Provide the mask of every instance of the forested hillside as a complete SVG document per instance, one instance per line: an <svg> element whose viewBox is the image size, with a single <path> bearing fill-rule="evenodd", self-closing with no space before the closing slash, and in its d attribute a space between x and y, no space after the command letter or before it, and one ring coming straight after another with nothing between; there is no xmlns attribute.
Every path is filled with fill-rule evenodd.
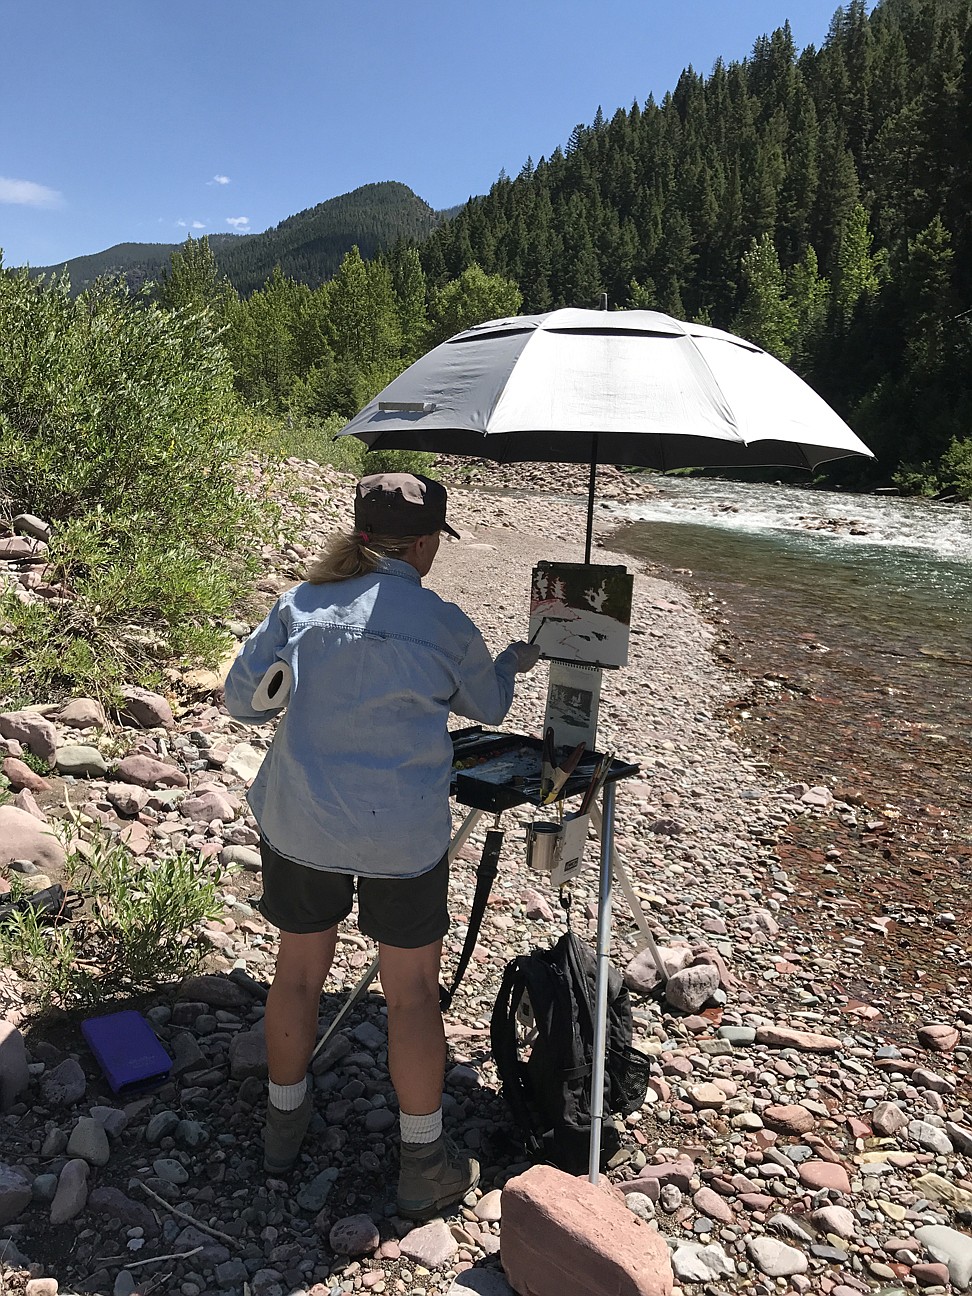
<svg viewBox="0 0 972 1296"><path fill-rule="evenodd" d="M335 274L345 254L355 245L367 258L401 240L423 241L437 225L437 214L404 184L392 181L363 186L350 193L329 200L289 218L264 233L234 241L230 247L214 248L220 268L243 296L263 286L277 265L285 275L314 288Z"/></svg>
<svg viewBox="0 0 972 1296"><path fill-rule="evenodd" d="M207 239L221 270L243 296L263 286L278 264L286 275L314 287L335 274L344 255L355 245L368 258L402 240L425 240L441 218L406 185L392 181L366 185L294 215L264 233L248 235L214 234ZM170 257L179 244L124 243L95 254L76 258L61 266L39 267L33 273L48 274L66 269L74 293L85 290L101 276L123 276L131 290L159 277L168 266Z"/></svg>
<svg viewBox="0 0 972 1296"><path fill-rule="evenodd" d="M846 481L888 480L895 471L905 488L972 490L972 0L883 0L869 16L863 0L836 13L825 45L797 52L787 26L758 41L749 60L717 66L706 76L688 67L670 95L575 128L568 144L472 201L420 249L424 268L432 287L453 279L472 263L517 282L527 311L595 304L603 290L615 306L650 306L741 332L788 361L840 410L880 456L876 466L843 462L833 475Z"/></svg>
<svg viewBox="0 0 972 1296"><path fill-rule="evenodd" d="M72 293L77 294L89 288L101 277L124 278L129 288L135 292L146 283L154 280L167 268L171 254L181 245L168 243L121 243L97 253L81 256L55 266L32 268L32 273L38 276L56 274L66 271L70 280ZM231 234L210 235L209 241L214 253L242 236Z"/></svg>

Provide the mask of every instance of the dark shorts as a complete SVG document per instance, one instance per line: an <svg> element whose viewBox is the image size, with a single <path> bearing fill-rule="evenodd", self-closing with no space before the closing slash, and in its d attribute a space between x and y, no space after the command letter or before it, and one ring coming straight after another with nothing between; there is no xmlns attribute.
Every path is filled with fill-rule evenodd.
<svg viewBox="0 0 972 1296"><path fill-rule="evenodd" d="M315 869L279 855L266 841L261 841L264 893L256 908L272 925L287 933L304 934L326 931L346 919L351 912L357 880L358 926L362 933L383 944L406 949L419 948L442 939L449 929L448 896L449 864L447 855L429 871L416 877L402 878L357 877Z"/></svg>

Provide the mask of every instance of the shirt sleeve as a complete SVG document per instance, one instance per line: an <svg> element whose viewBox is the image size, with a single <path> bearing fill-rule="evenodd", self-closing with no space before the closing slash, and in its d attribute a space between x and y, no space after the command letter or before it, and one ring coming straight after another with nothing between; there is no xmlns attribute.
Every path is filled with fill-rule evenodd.
<svg viewBox="0 0 972 1296"><path fill-rule="evenodd" d="M479 631L473 627L473 634L460 665L459 685L449 702L451 711L466 718L482 723L497 725L506 717L513 700L516 670L516 655L509 649L503 651L494 661Z"/></svg>
<svg viewBox="0 0 972 1296"><path fill-rule="evenodd" d="M224 688L224 705L234 718L246 724L262 724L280 712L288 701L285 696L280 705L257 711L252 708L253 695L265 674L280 658L280 652L287 643L288 633L279 611L279 605L275 605L262 624L255 629L244 644L228 673Z"/></svg>

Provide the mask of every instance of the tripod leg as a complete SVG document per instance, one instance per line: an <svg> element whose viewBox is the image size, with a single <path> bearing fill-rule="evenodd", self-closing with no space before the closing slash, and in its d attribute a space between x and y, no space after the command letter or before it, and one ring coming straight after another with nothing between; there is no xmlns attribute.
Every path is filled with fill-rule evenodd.
<svg viewBox="0 0 972 1296"><path fill-rule="evenodd" d="M362 998L378 974L379 963L376 957L363 974L350 993L349 996L316 1045L311 1056L312 1062L347 1017L352 1009ZM473 809L466 817L453 837L448 850L450 863L470 835L484 812Z"/></svg>
<svg viewBox="0 0 972 1296"><path fill-rule="evenodd" d="M668 974L656 941L647 921L646 917L616 848L612 846L612 867L631 910L634 920L646 942L663 983L667 981ZM601 829L601 809L596 804L592 811L592 821L597 829Z"/></svg>

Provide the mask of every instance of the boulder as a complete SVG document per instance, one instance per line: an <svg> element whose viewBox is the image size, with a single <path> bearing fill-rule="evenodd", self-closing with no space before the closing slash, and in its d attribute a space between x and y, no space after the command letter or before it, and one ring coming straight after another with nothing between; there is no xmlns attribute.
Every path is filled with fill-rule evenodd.
<svg viewBox="0 0 972 1296"><path fill-rule="evenodd" d="M0 806L0 865L8 865L14 860L28 860L43 871L63 869L66 861L65 851L55 835L30 813L11 804Z"/></svg>
<svg viewBox="0 0 972 1296"><path fill-rule="evenodd" d="M338 1220L330 1230L328 1240L330 1247L336 1254L354 1257L373 1253L380 1244L379 1230L369 1215L360 1214Z"/></svg>
<svg viewBox="0 0 972 1296"><path fill-rule="evenodd" d="M520 1296L589 1296L593 1293L610 1292L614 1296L670 1296L673 1286L673 1273L667 1245L661 1235L624 1206L621 1194L609 1185L594 1185L549 1166L537 1165L508 1181L503 1189L501 1255L507 1278Z"/></svg>
<svg viewBox="0 0 972 1296"><path fill-rule="evenodd" d="M161 727L171 728L175 721L170 706L165 698L146 689L134 686L125 686L121 691L123 702L120 717L123 724L132 727L148 728Z"/></svg>
<svg viewBox="0 0 972 1296"><path fill-rule="evenodd" d="M931 1051L947 1052L953 1050L959 1042L960 1034L956 1027L946 1024L929 1024L919 1028L917 1032L918 1040L922 1047Z"/></svg>
<svg viewBox="0 0 972 1296"><path fill-rule="evenodd" d="M180 814L190 821L201 824L207 824L214 820L218 820L224 823L232 822L237 816L238 806L228 794L211 789L206 789L184 799L180 806Z"/></svg>
<svg viewBox="0 0 972 1296"><path fill-rule="evenodd" d="M34 755L49 765L53 765L56 751L56 730L51 721L35 711L26 710L0 714L0 737L17 740Z"/></svg>

